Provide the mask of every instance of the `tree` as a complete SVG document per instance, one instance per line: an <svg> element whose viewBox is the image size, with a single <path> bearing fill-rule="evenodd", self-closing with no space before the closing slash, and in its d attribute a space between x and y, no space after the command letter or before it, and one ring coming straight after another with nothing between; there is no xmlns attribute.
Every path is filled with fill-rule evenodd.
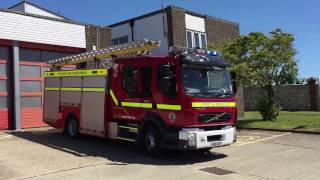
<svg viewBox="0 0 320 180"><path fill-rule="evenodd" d="M294 37L292 34L286 33L279 29L275 29L266 35L260 32L252 32L247 35L242 36L221 46L219 49L221 50L223 58L227 59L231 62L233 70L237 72L237 82L249 87L252 86L264 89L266 93L266 97L261 97L259 100L259 110L264 120L275 120L280 110L280 106L276 104L274 86L290 83L294 82L298 73L297 62L294 57L295 57L296 51L293 45Z"/></svg>

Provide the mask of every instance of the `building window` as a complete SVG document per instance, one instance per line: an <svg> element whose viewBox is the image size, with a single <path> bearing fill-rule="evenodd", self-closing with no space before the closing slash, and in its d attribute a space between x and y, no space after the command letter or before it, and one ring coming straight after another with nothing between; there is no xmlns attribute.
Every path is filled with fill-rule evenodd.
<svg viewBox="0 0 320 180"><path fill-rule="evenodd" d="M122 84L125 90L126 90L130 97L137 97L138 92L137 88L137 84L138 72L136 68L137 67L130 66L126 66L128 67L124 67L122 73Z"/></svg>
<svg viewBox="0 0 320 180"><path fill-rule="evenodd" d="M201 43L203 48L206 48L207 46L207 41L206 34L201 34Z"/></svg>
<svg viewBox="0 0 320 180"><path fill-rule="evenodd" d="M60 58L61 56L62 58L62 54L59 52L43 51L41 53L41 60L45 62L46 61Z"/></svg>
<svg viewBox="0 0 320 180"><path fill-rule="evenodd" d="M41 68L38 66L32 66L24 65L20 65L20 77L41 77Z"/></svg>
<svg viewBox="0 0 320 180"><path fill-rule="evenodd" d="M0 76L6 76L7 74L7 64L0 64Z"/></svg>
<svg viewBox="0 0 320 180"><path fill-rule="evenodd" d="M42 106L41 100L42 101L41 97L21 97L21 108L41 108Z"/></svg>
<svg viewBox="0 0 320 180"><path fill-rule="evenodd" d="M112 45L118 45L126 43L128 43L128 39L129 41L128 36L127 34L126 36L124 36L112 39Z"/></svg>
<svg viewBox="0 0 320 180"><path fill-rule="evenodd" d="M27 92L41 92L41 82L39 81L19 81L21 82L20 85L20 91L24 93Z"/></svg>
<svg viewBox="0 0 320 180"><path fill-rule="evenodd" d="M8 48L4 47L0 47L0 60L7 60L9 59L8 55L9 57Z"/></svg>
<svg viewBox="0 0 320 180"><path fill-rule="evenodd" d="M0 80L0 92L7 92L7 81L5 80Z"/></svg>
<svg viewBox="0 0 320 180"><path fill-rule="evenodd" d="M199 32L188 30L187 30L186 34L187 38L186 36L187 42L187 47L190 48L201 48L203 49L207 47L207 37L205 33Z"/></svg>
<svg viewBox="0 0 320 180"><path fill-rule="evenodd" d="M7 97L5 96L0 96L0 109L6 109L7 107Z"/></svg>
<svg viewBox="0 0 320 180"><path fill-rule="evenodd" d="M20 61L26 61L41 62L41 51L37 50L25 49L21 48L19 54L20 52Z"/></svg>
<svg viewBox="0 0 320 180"><path fill-rule="evenodd" d="M187 31L187 46L188 48L192 48L193 47L192 38L192 32L191 31Z"/></svg>
<svg viewBox="0 0 320 180"><path fill-rule="evenodd" d="M24 61L41 62L45 62L50 60L57 59L63 57L72 55L74 53L68 53L53 51L46 51L27 49L21 48L19 54L20 52L20 61Z"/></svg>

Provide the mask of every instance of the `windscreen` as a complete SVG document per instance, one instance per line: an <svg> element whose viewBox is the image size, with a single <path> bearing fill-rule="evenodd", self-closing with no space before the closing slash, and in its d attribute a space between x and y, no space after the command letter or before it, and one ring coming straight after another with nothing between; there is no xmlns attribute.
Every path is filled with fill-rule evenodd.
<svg viewBox="0 0 320 180"><path fill-rule="evenodd" d="M207 97L211 98L214 97L229 97L233 95L230 74L227 70L217 67L200 67L184 66L182 69L182 76L184 91L187 94L192 95L190 96Z"/></svg>

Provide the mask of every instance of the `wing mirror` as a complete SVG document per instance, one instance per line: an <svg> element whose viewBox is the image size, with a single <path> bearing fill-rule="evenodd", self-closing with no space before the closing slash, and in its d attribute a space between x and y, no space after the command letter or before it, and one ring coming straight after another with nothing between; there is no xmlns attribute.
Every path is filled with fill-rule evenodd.
<svg viewBox="0 0 320 180"><path fill-rule="evenodd" d="M231 75L232 87L234 94L238 93L237 92L237 85L236 81L237 75L235 71L231 71L230 74Z"/></svg>

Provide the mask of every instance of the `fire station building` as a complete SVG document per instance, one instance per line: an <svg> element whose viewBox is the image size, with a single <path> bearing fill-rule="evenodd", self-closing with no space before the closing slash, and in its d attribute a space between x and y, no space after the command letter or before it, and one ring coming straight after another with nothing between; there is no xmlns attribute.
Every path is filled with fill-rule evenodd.
<svg viewBox="0 0 320 180"><path fill-rule="evenodd" d="M166 7L166 8L124 21L110 25L111 29L112 44L115 45L140 40L145 38L160 41L161 43L161 47L153 51L152 54L159 55L163 55L168 54L169 48L172 46L194 48L206 48L208 44L219 45L230 40L237 38L240 34L240 27L238 23L194 12L179 7L171 6ZM244 115L244 107L243 90L240 86L237 93L237 100L238 116L243 117Z"/></svg>
<svg viewBox="0 0 320 180"><path fill-rule="evenodd" d="M47 60L61 57L90 50L103 48L111 45L116 45L143 39L147 38L161 42L161 47L153 52L155 54L167 54L170 46L191 47L196 47L205 48L209 43L214 44L219 44L239 36L239 24L229 21L193 12L177 7L172 6L134 18L113 24L108 27L79 23L26 1L25 1L6 9L0 9L0 129L16 129L46 126L42 121L43 93L43 72L49 67L44 62Z"/></svg>
<svg viewBox="0 0 320 180"><path fill-rule="evenodd" d="M173 6L169 6L166 8L153 12L117 23L110 25L112 32L112 44L116 45L117 44L125 43L146 38L154 40L161 41L161 47L153 52L153 54L167 54L170 46L186 47L191 48L197 47L202 48L206 48L208 44L213 44L218 45L231 39L237 38L240 34L239 29L239 24L231 21L221 19L214 17L192 12L182 8Z"/></svg>
<svg viewBox="0 0 320 180"><path fill-rule="evenodd" d="M110 38L111 34L110 28L79 23L73 21L60 15L47 10L29 2L23 1L22 2L7 9L0 9L0 129L15 129L45 126L42 121L43 83L43 72L47 69L46 60L60 57L89 50L110 46L111 42Z"/></svg>

